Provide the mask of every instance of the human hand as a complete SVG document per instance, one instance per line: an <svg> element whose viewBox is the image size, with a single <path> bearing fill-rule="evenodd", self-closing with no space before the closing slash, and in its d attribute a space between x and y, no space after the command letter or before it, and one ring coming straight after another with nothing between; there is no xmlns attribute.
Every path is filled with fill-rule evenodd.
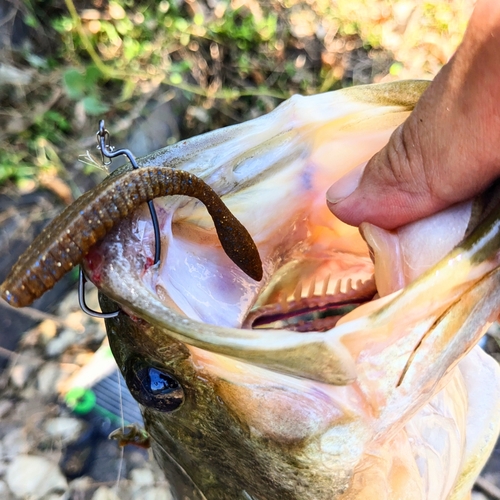
<svg viewBox="0 0 500 500"><path fill-rule="evenodd" d="M500 2L496 0L478 0L462 43L450 61L442 69L421 98L406 122L396 129L387 145L364 166L360 166L332 186L327 193L327 202L333 213L348 224L357 225L365 221L387 229L392 229L436 212L478 194L500 175Z"/></svg>

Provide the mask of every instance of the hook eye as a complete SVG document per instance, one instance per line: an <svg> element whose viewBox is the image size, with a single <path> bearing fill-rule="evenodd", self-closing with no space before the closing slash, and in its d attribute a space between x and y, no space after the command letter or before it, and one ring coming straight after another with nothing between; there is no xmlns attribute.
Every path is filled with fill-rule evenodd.
<svg viewBox="0 0 500 500"><path fill-rule="evenodd" d="M99 129L96 134L97 148L101 153L101 158L103 165L108 166L112 163L112 158L108 152L113 152L114 148L110 143L110 136L109 131L105 128L105 124L104 120L100 120L99 125Z"/></svg>

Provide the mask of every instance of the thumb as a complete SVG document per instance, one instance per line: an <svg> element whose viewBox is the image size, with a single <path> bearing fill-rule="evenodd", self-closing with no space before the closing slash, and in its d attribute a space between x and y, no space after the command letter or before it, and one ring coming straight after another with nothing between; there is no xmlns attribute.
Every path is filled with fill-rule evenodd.
<svg viewBox="0 0 500 500"><path fill-rule="evenodd" d="M429 171L430 166L422 160L424 154L419 135L426 132L421 130L416 120L416 132L412 132L412 125L406 122L395 130L388 144L368 162L360 165L334 184L327 192L327 202L332 212L343 221L356 226L365 221L387 229L395 228L439 210L444 205L443 200L437 194L433 184L437 182Z"/></svg>

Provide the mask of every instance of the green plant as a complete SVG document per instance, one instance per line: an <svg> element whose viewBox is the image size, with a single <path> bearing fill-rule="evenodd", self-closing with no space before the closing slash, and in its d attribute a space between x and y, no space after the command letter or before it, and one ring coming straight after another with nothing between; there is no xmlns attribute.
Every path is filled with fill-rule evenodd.
<svg viewBox="0 0 500 500"><path fill-rule="evenodd" d="M102 115L109 110L109 106L102 101L100 96L99 85L102 75L98 68L93 65L89 65L83 72L73 68L66 70L63 74L63 80L65 91L70 99L81 102L86 113L92 116Z"/></svg>

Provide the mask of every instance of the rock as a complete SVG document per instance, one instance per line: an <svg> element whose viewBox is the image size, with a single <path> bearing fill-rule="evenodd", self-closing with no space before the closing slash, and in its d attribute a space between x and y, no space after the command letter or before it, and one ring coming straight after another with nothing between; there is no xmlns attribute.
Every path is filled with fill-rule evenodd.
<svg viewBox="0 0 500 500"><path fill-rule="evenodd" d="M134 488L138 488L146 486L153 486L155 481L153 473L150 469L144 468L139 468L137 469L133 469L130 474L130 478L134 484Z"/></svg>
<svg viewBox="0 0 500 500"><path fill-rule="evenodd" d="M60 377L60 371L59 364L55 362L48 362L43 366L38 373L37 378L37 385L38 389L43 396L51 396L57 394L57 383Z"/></svg>
<svg viewBox="0 0 500 500"><path fill-rule="evenodd" d="M151 487L149 488L142 489L133 496L133 500L175 500L171 493L169 488L165 487Z"/></svg>
<svg viewBox="0 0 500 500"><path fill-rule="evenodd" d="M30 449L30 444L29 444L26 430L23 428L14 428L7 433L4 437L2 441L2 459L8 461L13 460L17 455L29 453Z"/></svg>
<svg viewBox="0 0 500 500"><path fill-rule="evenodd" d="M488 497L481 492L476 491L472 491L471 496L471 500L488 500Z"/></svg>
<svg viewBox="0 0 500 500"><path fill-rule="evenodd" d="M58 308L58 316L62 318L66 318L72 313L76 311L80 311L78 299L78 292L76 289L69 292L63 299L60 304Z"/></svg>
<svg viewBox="0 0 500 500"><path fill-rule="evenodd" d="M155 487L155 478L152 470L147 468L135 468L130 473L130 478L132 482L130 489L132 492L132 500L141 500L145 499L150 500L174 500L170 492L169 488Z"/></svg>
<svg viewBox="0 0 500 500"><path fill-rule="evenodd" d="M0 480L0 498L5 499L9 498L9 490L7 484L3 481Z"/></svg>
<svg viewBox="0 0 500 500"><path fill-rule="evenodd" d="M8 489L7 484L5 481L0 481L0 498L5 498L7 495L9 491L9 487Z"/></svg>
<svg viewBox="0 0 500 500"><path fill-rule="evenodd" d="M17 364L10 369L10 373L9 375L10 381L14 387L20 389L24 387L36 368L33 364L25 361L26 362Z"/></svg>
<svg viewBox="0 0 500 500"><path fill-rule="evenodd" d="M54 438L61 439L64 444L74 441L79 437L84 427L83 422L77 419L68 417L49 418L43 425L45 431L50 437Z"/></svg>
<svg viewBox="0 0 500 500"><path fill-rule="evenodd" d="M47 356L52 357L56 357L63 353L66 349L77 342L78 338L78 333L71 329L65 329L56 337L50 340L47 344L46 348L46 352Z"/></svg>
<svg viewBox="0 0 500 500"><path fill-rule="evenodd" d="M114 491L107 487L103 486L101 486L101 487L97 489L92 497L92 500L120 500L120 499Z"/></svg>
<svg viewBox="0 0 500 500"><path fill-rule="evenodd" d="M13 408L14 404L12 401L5 399L0 401L0 419L6 416L12 408Z"/></svg>
<svg viewBox="0 0 500 500"><path fill-rule="evenodd" d="M86 490L91 488L93 483L91 478L87 476L83 476L78 478L77 478L70 482L70 490L74 491L81 490Z"/></svg>
<svg viewBox="0 0 500 500"><path fill-rule="evenodd" d="M25 384L28 379L30 374L33 370L33 368L27 365L15 365L10 370L9 378L12 385L17 388L22 388Z"/></svg>
<svg viewBox="0 0 500 500"><path fill-rule="evenodd" d="M20 86L27 85L31 82L33 77L35 73L33 69L19 69L12 65L4 63L0 63L0 85L4 86L5 84Z"/></svg>
<svg viewBox="0 0 500 500"><path fill-rule="evenodd" d="M57 326L54 321L50 319L45 319L47 320L42 321L38 326L39 333L41 337L43 342L46 343L50 340L56 336L57 330Z"/></svg>
<svg viewBox="0 0 500 500"><path fill-rule="evenodd" d="M11 463L7 469L5 478L10 491L19 497L28 497L34 500L41 499L45 495L52 492L63 492L67 490L68 486L65 478L60 471L57 465L40 456L18 455Z"/></svg>
<svg viewBox="0 0 500 500"><path fill-rule="evenodd" d="M33 399L38 395L38 391L36 389L33 385L28 385L28 386L21 390L19 394L19 395L22 399L27 400Z"/></svg>

